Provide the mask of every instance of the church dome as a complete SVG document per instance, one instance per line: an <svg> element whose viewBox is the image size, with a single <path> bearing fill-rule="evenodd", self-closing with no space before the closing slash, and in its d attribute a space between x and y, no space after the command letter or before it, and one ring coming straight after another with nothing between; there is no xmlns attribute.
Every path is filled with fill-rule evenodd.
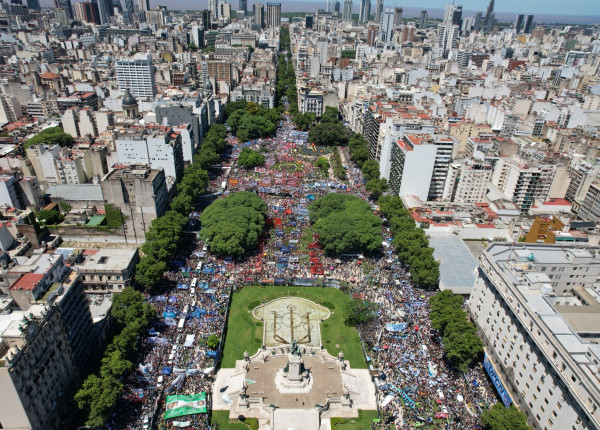
<svg viewBox="0 0 600 430"><path fill-rule="evenodd" d="M133 106L137 106L138 104L137 100L132 96L128 88L125 95L122 100L122 106L125 107Z"/></svg>

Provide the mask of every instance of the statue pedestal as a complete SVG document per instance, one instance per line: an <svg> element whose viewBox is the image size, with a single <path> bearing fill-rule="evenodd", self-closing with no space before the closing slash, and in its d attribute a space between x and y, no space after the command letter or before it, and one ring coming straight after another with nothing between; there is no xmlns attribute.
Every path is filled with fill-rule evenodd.
<svg viewBox="0 0 600 430"><path fill-rule="evenodd" d="M278 390L282 393L305 393L310 391L312 387L312 379L308 371L304 369L302 357L298 354L291 352L288 356L288 362L287 366L276 374L275 383Z"/></svg>

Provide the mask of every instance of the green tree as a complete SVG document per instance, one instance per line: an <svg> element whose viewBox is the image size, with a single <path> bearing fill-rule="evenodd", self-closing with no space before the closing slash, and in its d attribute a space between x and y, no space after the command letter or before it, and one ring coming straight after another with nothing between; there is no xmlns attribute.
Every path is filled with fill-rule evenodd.
<svg viewBox="0 0 600 430"><path fill-rule="evenodd" d="M366 322L377 317L377 313L379 309L379 304L365 300L357 299L353 299L346 304L344 319L345 325L355 327L362 323Z"/></svg>
<svg viewBox="0 0 600 430"><path fill-rule="evenodd" d="M530 428L527 424L527 416L512 404L508 409L501 403L496 403L492 408L482 413L481 418L484 430L527 430Z"/></svg>
<svg viewBox="0 0 600 430"><path fill-rule="evenodd" d="M79 408L87 412L88 419L86 421L87 427L96 428L104 427L111 415L112 410L124 387L122 383L113 376L102 378L95 375L90 375L86 380L81 389L75 394L75 400Z"/></svg>
<svg viewBox="0 0 600 430"><path fill-rule="evenodd" d="M314 166L318 168L325 174L326 174L329 169L330 165L329 160L325 157L320 157L315 161Z"/></svg>
<svg viewBox="0 0 600 430"><path fill-rule="evenodd" d="M319 242L327 254L339 254L359 252L374 252L380 249L383 239L381 233L381 219L373 214L370 205L363 200L355 196L335 193L331 193L314 201L309 208L309 216L313 226L313 230L319 234Z"/></svg>
<svg viewBox="0 0 600 430"><path fill-rule="evenodd" d="M51 145L58 145L62 147L72 147L74 140L72 136L64 132L64 130L60 127L52 127L45 129L28 140L25 144L25 149L32 145L44 144Z"/></svg>
<svg viewBox="0 0 600 430"><path fill-rule="evenodd" d="M308 131L315 122L316 118L314 113L307 112L303 113L298 113L293 117L293 121L298 129L302 131Z"/></svg>
<svg viewBox="0 0 600 430"><path fill-rule="evenodd" d="M379 163L375 160L368 160L363 163L362 167L362 171L363 175L367 181L374 179L379 179L380 175Z"/></svg>
<svg viewBox="0 0 600 430"><path fill-rule="evenodd" d="M342 58L356 59L356 51L354 50L342 50L341 57Z"/></svg>
<svg viewBox="0 0 600 430"><path fill-rule="evenodd" d="M371 198L376 201L386 190L387 192L388 186L387 179L383 178L379 179L372 179L368 181L366 185L366 189L371 193Z"/></svg>
<svg viewBox="0 0 600 430"><path fill-rule="evenodd" d="M224 199L217 200L207 207L201 216L202 229L199 236L210 243L211 251L220 255L239 256L252 249L256 249L258 240L264 229L267 206L265 202L255 194L250 192L240 192L231 194Z"/></svg>
<svg viewBox="0 0 600 430"><path fill-rule="evenodd" d="M238 158L238 164L246 169L251 169L255 167L263 165L265 162L265 157L259 152L252 150L248 148L243 148Z"/></svg>
<svg viewBox="0 0 600 430"><path fill-rule="evenodd" d="M309 132L309 141L321 146L335 146L346 145L350 136L349 130L341 123L321 123L312 127Z"/></svg>
<svg viewBox="0 0 600 430"><path fill-rule="evenodd" d="M196 52L198 50L198 46L193 43L189 43L188 46L188 50L192 52Z"/></svg>
<svg viewBox="0 0 600 430"><path fill-rule="evenodd" d="M207 345L211 350L215 350L218 348L220 341L219 337L213 334L212 336L211 334L207 341Z"/></svg>
<svg viewBox="0 0 600 430"><path fill-rule="evenodd" d="M157 285L162 278L163 274L167 271L167 264L163 261L159 261L149 256L144 256L136 266L135 281L147 289L152 288Z"/></svg>
<svg viewBox="0 0 600 430"><path fill-rule="evenodd" d="M58 210L52 210L42 209L36 213L36 218L40 225L54 225L60 223L64 218Z"/></svg>
<svg viewBox="0 0 600 430"><path fill-rule="evenodd" d="M332 123L336 124L340 122L339 119L340 114L338 109L334 107L328 106L327 106L320 119L321 124L322 123Z"/></svg>

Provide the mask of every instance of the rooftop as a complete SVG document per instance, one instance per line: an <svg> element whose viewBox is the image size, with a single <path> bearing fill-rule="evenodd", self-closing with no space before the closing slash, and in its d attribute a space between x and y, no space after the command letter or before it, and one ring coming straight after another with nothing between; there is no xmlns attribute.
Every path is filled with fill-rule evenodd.
<svg viewBox="0 0 600 430"><path fill-rule="evenodd" d="M24 291L29 290L33 290L39 282L43 279L44 275L40 274L32 273L25 273L9 288L12 290L22 290Z"/></svg>

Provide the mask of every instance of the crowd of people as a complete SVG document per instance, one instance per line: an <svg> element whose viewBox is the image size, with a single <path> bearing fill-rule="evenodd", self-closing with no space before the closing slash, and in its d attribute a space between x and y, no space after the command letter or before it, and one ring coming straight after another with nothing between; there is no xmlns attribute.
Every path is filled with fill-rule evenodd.
<svg viewBox="0 0 600 430"><path fill-rule="evenodd" d="M359 169L350 165L348 156L342 150L348 181L341 183L313 167L314 158L324 152L307 149L306 135L295 130L287 115L274 138L241 143L233 137L228 138L232 149L227 155L229 159L220 170L211 172L211 194L226 194L240 190L256 192L268 205L267 231L254 254L235 260L213 256L208 247L192 235L179 248L160 288L145 298L157 308L158 320L139 345L136 369L127 380L127 391L119 402L111 428L140 429L163 417L166 397L173 394L195 394L206 391L210 409L211 386L218 363L220 345L210 343L216 339L222 343L231 289L256 284L349 286L354 295L380 304L379 317L359 327L362 339L370 348L372 367L382 369L377 379L379 405L384 416L389 416L398 428L411 428L433 422L455 421L462 428L475 428L478 424L479 408L494 401L490 386L480 368L463 375L449 368L444 361L439 336L429 325L428 300L432 293L411 284L410 276L394 256L389 231L383 228L385 246L380 256L351 255L332 257L325 255L319 246L318 237L311 231L308 216L310 202L331 192L350 193L366 200L368 195ZM266 164L249 171L235 165L235 160L244 146L264 152ZM165 425L201 429L210 429L208 414L194 414L166 421ZM197 226L198 213L191 213L190 225Z"/></svg>

